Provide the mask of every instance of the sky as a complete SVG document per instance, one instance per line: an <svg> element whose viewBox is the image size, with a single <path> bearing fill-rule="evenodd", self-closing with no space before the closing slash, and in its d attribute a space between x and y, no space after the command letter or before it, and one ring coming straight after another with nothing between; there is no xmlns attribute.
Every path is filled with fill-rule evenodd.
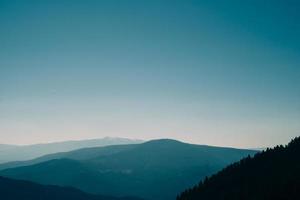
<svg viewBox="0 0 300 200"><path fill-rule="evenodd" d="M292 138L300 135L300 3L295 0L211 1L197 0L166 1L110 0L71 0L27 0L0 0L0 143L11 144L27 144L96 138L108 136L142 139L171 138L193 143L244 148L264 147L287 143Z"/></svg>

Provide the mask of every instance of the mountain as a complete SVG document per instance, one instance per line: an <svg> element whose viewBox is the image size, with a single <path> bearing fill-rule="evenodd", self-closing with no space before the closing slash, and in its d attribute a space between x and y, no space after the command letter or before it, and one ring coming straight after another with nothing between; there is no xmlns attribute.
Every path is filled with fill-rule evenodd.
<svg viewBox="0 0 300 200"><path fill-rule="evenodd" d="M177 199L178 200L236 200L254 200L294 200L300 198L300 137L293 139L287 146L278 146L272 149L268 149L260 153L256 154L253 158L247 157L235 163L230 165L221 171L214 175L201 181L198 185L182 193Z"/></svg>
<svg viewBox="0 0 300 200"><path fill-rule="evenodd" d="M76 141L68 141L52 143L29 145L17 146L19 145L8 145L0 144L0 163L15 161L20 161L32 159L45 155L60 152L64 152L71 151L76 149L92 147L96 147L112 145L125 144L133 144L142 143L142 140L134 140L123 138L118 138L106 137L101 139L82 140Z"/></svg>
<svg viewBox="0 0 300 200"><path fill-rule="evenodd" d="M6 169L8 168L12 168L31 165L51 160L56 159L66 158L76 160L85 160L94 159L100 156L108 156L112 154L115 154L121 151L129 150L130 149L135 148L136 144L130 144L128 145L114 145L101 147L101 148L97 147L85 148L72 151L68 152L61 152L47 155L36 158L31 160L23 161L16 161L0 164L0 170Z"/></svg>
<svg viewBox="0 0 300 200"><path fill-rule="evenodd" d="M165 139L160 140L154 140L140 144L110 146L104 147L82 149L69 152L50 155L25 163L26 166L11 168L0 171L1 175L13 178L29 180L45 184L52 184L64 186L72 186L81 189L86 192L114 196L137 196L146 199L165 200L174 199L179 192L197 183L199 179L216 172L227 165L248 155L253 155L257 151L188 144L173 140Z"/></svg>
<svg viewBox="0 0 300 200"><path fill-rule="evenodd" d="M117 198L105 196L94 195L85 193L77 189L69 187L63 187L47 185L42 185L35 183L27 181L8 179L9 178L0 177L0 199L7 200L18 200L22 199L27 200L65 200L69 199L76 200L142 200L137 198L131 197Z"/></svg>
<svg viewBox="0 0 300 200"><path fill-rule="evenodd" d="M4 144L0 144L0 164L3 163L8 162L6 161L10 161L11 160L6 158L9 156L5 154L7 153L5 152L14 151L13 149L15 149L19 146L15 145L10 145Z"/></svg>

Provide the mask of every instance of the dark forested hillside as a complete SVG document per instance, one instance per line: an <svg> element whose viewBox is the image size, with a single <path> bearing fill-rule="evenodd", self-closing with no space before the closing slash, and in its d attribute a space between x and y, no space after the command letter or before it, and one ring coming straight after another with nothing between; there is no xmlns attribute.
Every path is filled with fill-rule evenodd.
<svg viewBox="0 0 300 200"><path fill-rule="evenodd" d="M22 200L20 199L27 200L140 200L140 199L132 197L117 198L105 196L101 196L88 194L76 189L68 187L50 186L42 185L27 181L8 179L9 178L0 177L0 199L7 200Z"/></svg>
<svg viewBox="0 0 300 200"><path fill-rule="evenodd" d="M253 158L247 157L238 162L230 165L218 173L210 177L205 179L196 186L182 193L176 200L239 200L293 200L300 199L300 137L293 139L287 146L279 146L256 154Z"/></svg>
<svg viewBox="0 0 300 200"><path fill-rule="evenodd" d="M17 164L26 166L7 169L0 171L0 174L10 178L28 180L44 184L50 184L64 186L72 186L80 189L86 192L111 196L135 196L147 199L164 200L175 199L177 194L186 188L190 187L195 184L203 177L213 174L227 165L240 159L250 154L253 155L256 151L198 145L188 144L173 140L164 139L162 140L155 140L140 144L104 147L83 149L66 153L51 155L32 161Z"/></svg>

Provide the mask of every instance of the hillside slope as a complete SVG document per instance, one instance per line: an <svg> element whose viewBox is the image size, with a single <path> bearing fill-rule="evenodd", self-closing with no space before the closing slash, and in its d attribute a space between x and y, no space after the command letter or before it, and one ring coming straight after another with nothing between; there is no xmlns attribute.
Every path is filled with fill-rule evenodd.
<svg viewBox="0 0 300 200"><path fill-rule="evenodd" d="M218 173L199 183L199 185L184 192L176 200L241 200L293 200L300 198L300 136L290 142L286 147L278 146L272 149L267 149L267 150L257 154L252 158L248 157L227 167Z"/></svg>
<svg viewBox="0 0 300 200"><path fill-rule="evenodd" d="M232 162L236 161L249 154L253 155L256 151L245 150L197 145L188 144L173 140L164 139L151 141L142 144L124 145L84 149L62 154L50 155L47 157L52 159L26 166L7 169L0 172L1 175L13 178L29 180L46 184L55 184L63 186L74 186L87 192L113 196L136 196L148 199L163 200L174 199L180 191L197 183L199 179L216 172Z"/></svg>
<svg viewBox="0 0 300 200"><path fill-rule="evenodd" d="M106 138L94 139L84 140L72 141L68 141L49 143L42 144L26 145L6 145L0 144L0 163L3 163L15 161L22 161L36 158L44 155L51 154L59 152L65 152L83 148L96 147L106 146L110 145L131 144L135 144L142 143L142 140L135 140L124 138L120 138L104 137Z"/></svg>
<svg viewBox="0 0 300 200"><path fill-rule="evenodd" d="M101 196L89 194L83 192L77 189L68 187L63 187L47 185L42 185L27 181L8 179L9 178L0 177L0 199L7 200L18 200L22 199L27 200L65 200L69 199L76 200L142 200L137 198L131 197L117 198L105 196Z"/></svg>
<svg viewBox="0 0 300 200"><path fill-rule="evenodd" d="M14 161L1 164L0 165L0 170L3 170L9 168L14 168L18 167L31 165L36 164L47 161L57 159L62 159L64 158L76 160L87 160L96 158L102 156L106 156L118 153L119 152L128 150L134 148L137 144L125 144L121 145L112 145L100 147L96 147L84 148L71 151L67 152L61 152L50 154L45 155L31 160L21 161Z"/></svg>

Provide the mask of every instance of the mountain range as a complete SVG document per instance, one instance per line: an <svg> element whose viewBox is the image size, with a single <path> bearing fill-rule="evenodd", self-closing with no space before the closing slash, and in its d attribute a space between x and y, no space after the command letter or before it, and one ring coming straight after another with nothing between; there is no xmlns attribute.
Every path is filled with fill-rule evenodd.
<svg viewBox="0 0 300 200"><path fill-rule="evenodd" d="M14 145L0 144L0 163L4 163L14 161L20 161L32 159L45 155L60 152L64 152L71 151L76 149L92 147L106 146L110 145L125 144L133 144L142 143L142 140L135 140L124 138L120 138L106 137L99 139L82 140L74 141L69 141L50 143L39 144L29 145Z"/></svg>
<svg viewBox="0 0 300 200"><path fill-rule="evenodd" d="M0 171L0 175L12 178L28 180L43 184L47 184L63 186L71 186L82 190L89 193L120 197L123 196L135 196L151 200L167 200L175 199L178 193L196 184L199 180L220 170L229 164L249 155L253 155L258 151L190 144L168 139L162 139L160 140L154 140L139 144L117 145L101 147L86 148L68 152L48 155L33 160L22 162L10 163L10 166L6 165L2 165L2 171Z"/></svg>

